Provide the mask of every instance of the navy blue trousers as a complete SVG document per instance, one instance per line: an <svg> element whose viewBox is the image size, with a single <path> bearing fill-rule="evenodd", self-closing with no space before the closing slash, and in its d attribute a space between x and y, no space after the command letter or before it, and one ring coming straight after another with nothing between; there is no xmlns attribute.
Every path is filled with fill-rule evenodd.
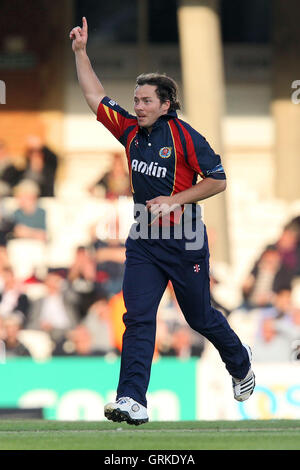
<svg viewBox="0 0 300 470"><path fill-rule="evenodd" d="M204 336L216 347L230 375L236 378L244 378L248 371L250 366L248 355L236 333L232 330L223 314L211 306L210 295L209 262L209 252L206 234L203 247L198 250L187 251L184 244L186 240L161 240L139 239L135 240L128 238L126 244L126 259L123 286L124 301L127 310L123 317L126 328L123 337L120 374L117 392L117 399L123 396L128 396L147 407L146 395L150 378L151 366L154 352L156 331L156 316L159 304L170 279L172 283L176 297L186 320L190 327Z"/></svg>

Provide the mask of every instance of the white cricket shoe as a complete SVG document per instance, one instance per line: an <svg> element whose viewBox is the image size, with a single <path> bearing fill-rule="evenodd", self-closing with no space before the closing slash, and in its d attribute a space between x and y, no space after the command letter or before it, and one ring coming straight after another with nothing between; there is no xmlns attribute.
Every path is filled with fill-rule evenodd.
<svg viewBox="0 0 300 470"><path fill-rule="evenodd" d="M234 395L234 398L238 401L242 402L246 400L250 397L254 390L255 386L255 376L250 366L250 368L245 378L241 379L237 379L232 377L232 383ZM252 356L251 348L247 344L242 345L245 347L248 353L250 362L251 362Z"/></svg>
<svg viewBox="0 0 300 470"><path fill-rule="evenodd" d="M135 425L139 425L145 423L149 420L146 407L145 407L129 397L120 397L116 402L112 403L108 403L104 408L104 414L107 419L116 422L120 422L125 421L129 424Z"/></svg>

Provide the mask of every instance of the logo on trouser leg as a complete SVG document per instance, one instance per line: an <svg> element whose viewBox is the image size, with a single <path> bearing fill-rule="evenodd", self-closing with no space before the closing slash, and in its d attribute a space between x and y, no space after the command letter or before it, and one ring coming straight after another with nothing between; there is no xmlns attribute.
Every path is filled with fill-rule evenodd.
<svg viewBox="0 0 300 470"><path fill-rule="evenodd" d="M194 272L196 272L196 273L200 272L200 265L199 264L195 264L193 267Z"/></svg>

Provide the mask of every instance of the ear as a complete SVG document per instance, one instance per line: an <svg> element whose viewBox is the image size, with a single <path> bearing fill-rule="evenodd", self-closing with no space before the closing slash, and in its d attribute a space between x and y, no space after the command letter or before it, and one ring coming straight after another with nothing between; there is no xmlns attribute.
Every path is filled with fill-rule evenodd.
<svg viewBox="0 0 300 470"><path fill-rule="evenodd" d="M163 102L162 107L165 112L168 113L170 106L170 100L165 100L167 101Z"/></svg>

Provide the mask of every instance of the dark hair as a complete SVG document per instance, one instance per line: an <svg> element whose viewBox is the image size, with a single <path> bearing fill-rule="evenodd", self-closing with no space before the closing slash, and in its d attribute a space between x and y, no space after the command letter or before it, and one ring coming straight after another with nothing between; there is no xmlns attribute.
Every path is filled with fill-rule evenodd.
<svg viewBox="0 0 300 470"><path fill-rule="evenodd" d="M178 87L176 82L171 78L164 74L154 73L145 73L138 76L136 80L136 89L138 86L147 85L145 84L156 86L156 93L162 104L169 100L170 104L169 111L175 111L180 108L180 103L177 97L178 91Z"/></svg>
<svg viewBox="0 0 300 470"><path fill-rule="evenodd" d="M295 232L298 236L300 239L300 217L295 217L283 227L283 231L291 231Z"/></svg>

